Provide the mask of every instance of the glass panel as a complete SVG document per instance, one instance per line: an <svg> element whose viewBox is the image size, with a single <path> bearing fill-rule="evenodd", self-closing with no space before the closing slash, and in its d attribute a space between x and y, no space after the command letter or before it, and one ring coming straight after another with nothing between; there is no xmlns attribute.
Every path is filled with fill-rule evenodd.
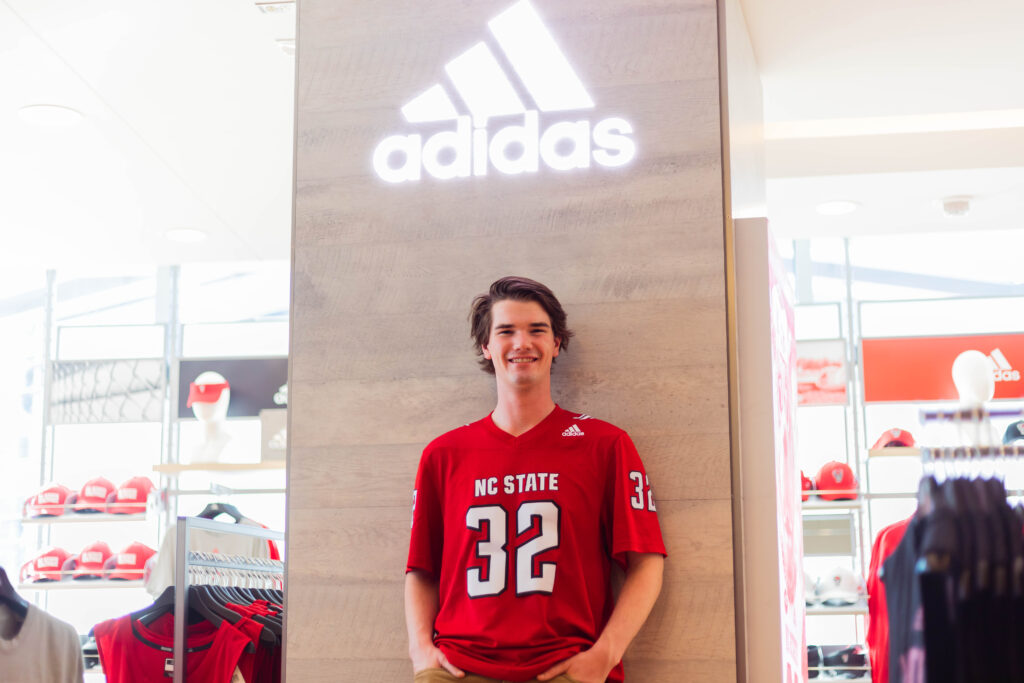
<svg viewBox="0 0 1024 683"><path fill-rule="evenodd" d="M842 328L840 318L840 306L835 303L823 304L801 305L795 306L795 334L797 340L817 340L838 338L842 336Z"/></svg>
<svg viewBox="0 0 1024 683"><path fill-rule="evenodd" d="M235 357L254 356L284 356L288 354L289 326L287 321L280 322L262 322L185 325L183 329L183 357L191 358Z"/></svg>
<svg viewBox="0 0 1024 683"><path fill-rule="evenodd" d="M94 326L84 327L74 326L60 327L57 332L57 357L61 360L89 360L131 358L162 358L164 353L165 329L164 325L122 325L118 326Z"/></svg>
<svg viewBox="0 0 1024 683"><path fill-rule="evenodd" d="M96 325L151 324L157 320L156 301L157 285L156 268L150 267L119 267L115 272L105 272L104 277L96 276L95 271L87 275L76 272L58 271L55 318L58 324L69 325Z"/></svg>
<svg viewBox="0 0 1024 683"><path fill-rule="evenodd" d="M179 316L182 323L226 322L277 319L287 320L290 300L290 262L280 261L182 264L180 271Z"/></svg>
<svg viewBox="0 0 1024 683"><path fill-rule="evenodd" d="M928 301L866 302L860 306L860 319L861 335L865 337L950 335L1007 332L1020 332L1024 318L1024 297L997 297L972 299L944 299Z"/></svg>

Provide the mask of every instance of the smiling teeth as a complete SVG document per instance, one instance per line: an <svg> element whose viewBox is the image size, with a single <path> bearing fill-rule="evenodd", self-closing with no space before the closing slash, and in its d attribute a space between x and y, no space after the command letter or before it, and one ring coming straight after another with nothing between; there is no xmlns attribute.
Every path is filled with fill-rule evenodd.
<svg viewBox="0 0 1024 683"><path fill-rule="evenodd" d="M512 363L516 363L533 362L534 359L530 358L518 358L516 359L510 359L511 364Z"/></svg>

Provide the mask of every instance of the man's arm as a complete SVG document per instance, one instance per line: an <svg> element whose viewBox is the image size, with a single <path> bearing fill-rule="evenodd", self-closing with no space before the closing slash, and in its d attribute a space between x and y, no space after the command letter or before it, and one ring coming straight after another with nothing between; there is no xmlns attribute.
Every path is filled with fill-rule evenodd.
<svg viewBox="0 0 1024 683"><path fill-rule="evenodd" d="M409 653L413 663L414 673L429 668L444 668L456 677L463 677L464 673L448 661L444 655L433 643L434 622L439 610L439 592L438 583L425 572L413 570L406 573L405 588L405 610L409 644Z"/></svg>
<svg viewBox="0 0 1024 683"><path fill-rule="evenodd" d="M648 616L661 590L663 573L664 556L654 553L631 553L627 554L626 575L620 595L606 626L592 647L552 667L537 677L541 681L548 680L564 672L581 683L604 683L608 674L621 659Z"/></svg>

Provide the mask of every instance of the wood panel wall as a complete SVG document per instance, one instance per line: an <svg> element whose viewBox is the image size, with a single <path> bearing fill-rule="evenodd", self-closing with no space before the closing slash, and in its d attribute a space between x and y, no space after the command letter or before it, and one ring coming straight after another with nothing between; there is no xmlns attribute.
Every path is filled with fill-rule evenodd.
<svg viewBox="0 0 1024 683"><path fill-rule="evenodd" d="M304 0L299 4L297 137L289 433L287 677L305 683L412 681L402 611L402 587L414 474L421 449L434 436L487 414L494 404L493 378L477 369L465 322L470 300L501 275L520 274L546 282L559 295L578 334L555 368L554 396L562 406L611 421L630 431L650 471L669 555L663 597L627 657L627 679L635 682L720 682L735 679L733 567L717 11L714 0L532 0L597 104L593 111L569 114L565 119L621 116L633 123L638 156L628 167L485 177L389 185L374 176L370 157L377 142L390 134L415 132L398 108L444 77L444 64L487 35L486 22L512 4L512 0Z"/></svg>

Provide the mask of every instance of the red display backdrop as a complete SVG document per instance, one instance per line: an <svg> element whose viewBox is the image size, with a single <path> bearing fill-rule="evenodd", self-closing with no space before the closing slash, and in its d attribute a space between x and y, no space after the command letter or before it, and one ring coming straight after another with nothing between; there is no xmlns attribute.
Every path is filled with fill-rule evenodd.
<svg viewBox="0 0 1024 683"><path fill-rule="evenodd" d="M951 369L954 361L959 354L967 350L979 350L989 358L995 380L994 399L1018 399L1024 397L1024 382L1021 377L1024 366L1024 334L991 334L946 337L878 338L862 340L862 362L866 402L956 400L958 395L952 379Z"/></svg>

